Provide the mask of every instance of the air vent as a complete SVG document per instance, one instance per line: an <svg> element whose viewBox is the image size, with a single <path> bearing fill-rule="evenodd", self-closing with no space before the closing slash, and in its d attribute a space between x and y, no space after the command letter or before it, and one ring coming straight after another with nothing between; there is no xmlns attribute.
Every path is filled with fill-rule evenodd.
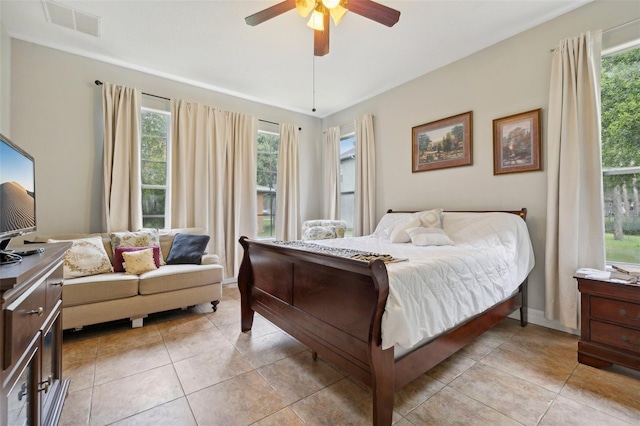
<svg viewBox="0 0 640 426"><path fill-rule="evenodd" d="M49 0L43 0L44 11L48 22L91 35L99 37L101 33L100 28L100 17L84 12L80 11L62 3Z"/></svg>

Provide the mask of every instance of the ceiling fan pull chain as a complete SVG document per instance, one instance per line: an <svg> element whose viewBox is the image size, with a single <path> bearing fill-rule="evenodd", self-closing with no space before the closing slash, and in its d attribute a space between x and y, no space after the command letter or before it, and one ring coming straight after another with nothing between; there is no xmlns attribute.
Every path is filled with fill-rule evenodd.
<svg viewBox="0 0 640 426"><path fill-rule="evenodd" d="M312 86L312 105L312 112L316 112L315 103L315 53L313 56L313 64L312 81L313 79Z"/></svg>

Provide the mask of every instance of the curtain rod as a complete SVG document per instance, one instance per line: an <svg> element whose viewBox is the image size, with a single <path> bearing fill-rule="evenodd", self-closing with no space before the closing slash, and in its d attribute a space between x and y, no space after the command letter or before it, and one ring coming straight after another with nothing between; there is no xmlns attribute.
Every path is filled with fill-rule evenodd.
<svg viewBox="0 0 640 426"><path fill-rule="evenodd" d="M150 96L169 101L172 99L156 95L143 92L142 93L143 95ZM279 126L279 123L261 119L259 119L259 121ZM99 80L95 80L95 84L99 86L103 85L103 82ZM300 131L303 129L300 127L298 127L298 130Z"/></svg>
<svg viewBox="0 0 640 426"><path fill-rule="evenodd" d="M262 119L258 119L258 121L266 123L271 124L278 126L281 124L279 123ZM298 130L301 131L302 131L302 127L298 127Z"/></svg>
<svg viewBox="0 0 640 426"><path fill-rule="evenodd" d="M149 96L165 100L170 101L171 99L164 97L156 95L143 92L141 93L144 95ZM103 85L103 82L99 80L95 80L95 82L94 83L99 86Z"/></svg>
<svg viewBox="0 0 640 426"><path fill-rule="evenodd" d="M355 127L354 121L352 121L347 123L346 123L338 125L339 126L331 126L334 127L338 127L342 129L342 128L350 125L354 125ZM323 133L324 134L326 134L328 130L324 130Z"/></svg>
<svg viewBox="0 0 640 426"><path fill-rule="evenodd" d="M627 22L613 27L603 31L602 33L605 34L609 32L614 31L631 24L638 22L640 22L640 18L638 18Z"/></svg>
<svg viewBox="0 0 640 426"><path fill-rule="evenodd" d="M617 30L626 26L629 25L636 23L640 23L640 17L636 19L632 20L604 30L602 32L603 35L613 31ZM555 49L555 48L551 49L550 48L550 53L554 53Z"/></svg>

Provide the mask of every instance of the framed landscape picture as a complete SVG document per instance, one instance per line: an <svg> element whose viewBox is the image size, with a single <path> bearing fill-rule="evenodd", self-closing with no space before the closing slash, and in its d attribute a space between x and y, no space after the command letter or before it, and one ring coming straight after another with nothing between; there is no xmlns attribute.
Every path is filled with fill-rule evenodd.
<svg viewBox="0 0 640 426"><path fill-rule="evenodd" d="M452 167L472 165L472 111L465 113L417 126L412 128L412 172L418 172Z"/></svg>
<svg viewBox="0 0 640 426"><path fill-rule="evenodd" d="M540 118L541 108L493 120L494 167L494 175L520 172L537 171L541 170L541 129Z"/></svg>

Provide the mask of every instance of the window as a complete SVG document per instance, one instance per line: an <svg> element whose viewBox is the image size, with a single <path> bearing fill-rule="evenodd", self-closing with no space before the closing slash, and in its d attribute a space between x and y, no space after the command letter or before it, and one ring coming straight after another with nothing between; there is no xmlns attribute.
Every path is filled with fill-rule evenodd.
<svg viewBox="0 0 640 426"><path fill-rule="evenodd" d="M640 264L640 228L639 213L640 207L638 191L640 172L640 44L630 50L607 55L603 51L601 83L602 158L603 176L606 256L607 262L615 262Z"/></svg>
<svg viewBox="0 0 640 426"><path fill-rule="evenodd" d="M143 228L157 228L162 229L170 226L170 221L168 217L170 197L168 191L168 183L167 179L169 167L170 116L170 112L162 111L143 107L141 115L141 171Z"/></svg>
<svg viewBox="0 0 640 426"><path fill-rule="evenodd" d="M275 226L277 175L279 142L279 132L258 130L257 153L257 197L258 219L258 239L275 238Z"/></svg>
<svg viewBox="0 0 640 426"><path fill-rule="evenodd" d="M355 134L352 133L341 137L340 144L340 212L341 220L345 221L347 225L346 236L351 236L353 232L354 213L355 203L355 179L356 175L355 152Z"/></svg>

